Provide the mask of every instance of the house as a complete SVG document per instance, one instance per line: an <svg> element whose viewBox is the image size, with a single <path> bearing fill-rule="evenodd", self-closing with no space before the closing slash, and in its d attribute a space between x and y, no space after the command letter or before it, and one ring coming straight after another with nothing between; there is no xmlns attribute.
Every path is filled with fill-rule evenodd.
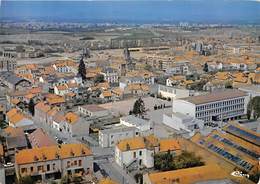
<svg viewBox="0 0 260 184"><path fill-rule="evenodd" d="M143 137L133 137L135 138L126 139L121 141L116 145L115 150L115 161L118 165L124 169L128 169L131 165L135 164L139 168L144 168L142 167L148 168L152 168L154 165L154 160L153 156L155 152L156 149L159 150L159 143L157 139L151 137L147 138Z"/></svg>
<svg viewBox="0 0 260 184"><path fill-rule="evenodd" d="M124 90L124 94L141 96L148 95L146 94L150 93L150 88L147 84L135 83L133 84L129 84Z"/></svg>
<svg viewBox="0 0 260 184"><path fill-rule="evenodd" d="M141 83L145 82L146 84L150 85L154 84L154 80L155 78L153 73L147 70L134 70L127 72L126 77L127 75L127 77L125 81L127 82L127 80L129 84L134 83ZM123 79L122 81L124 81Z"/></svg>
<svg viewBox="0 0 260 184"><path fill-rule="evenodd" d="M31 83L27 80L19 77L14 74L15 73L9 72L1 72L0 75L0 81L10 89L14 91L17 90L25 90L23 89L31 87Z"/></svg>
<svg viewBox="0 0 260 184"><path fill-rule="evenodd" d="M60 73L68 73L73 72L73 68L77 66L77 65L74 61L70 60L58 60L57 63L56 63L52 65L55 70L56 71Z"/></svg>
<svg viewBox="0 0 260 184"><path fill-rule="evenodd" d="M104 77L104 78L107 82L111 84L116 83L120 82L119 81L119 79L118 72L114 69L109 67L104 69L103 69L101 73Z"/></svg>
<svg viewBox="0 0 260 184"><path fill-rule="evenodd" d="M65 120L64 124L62 128L63 132L65 132L69 134L71 136L77 135L78 136L84 136L89 134L89 128L90 124L82 118L76 114L72 112L69 112L65 114Z"/></svg>
<svg viewBox="0 0 260 184"><path fill-rule="evenodd" d="M108 116L110 114L109 110L106 109L98 105L90 104L92 105L87 105L79 106L78 108L78 112L83 115L90 117L101 117Z"/></svg>
<svg viewBox="0 0 260 184"><path fill-rule="evenodd" d="M140 76L136 76L138 77L125 77L120 79L119 87L123 89L125 89L128 85L133 84L145 84L146 82L144 78Z"/></svg>
<svg viewBox="0 0 260 184"><path fill-rule="evenodd" d="M156 137L153 135L148 135L150 136L142 137L135 137L119 141L115 148L115 161L118 165L124 169L130 170L134 168L136 169L141 168L152 168L154 165L154 155L158 153L162 153L169 152L169 151L175 155L177 155L181 153L181 148L179 142L175 139L164 139L160 140Z"/></svg>
<svg viewBox="0 0 260 184"><path fill-rule="evenodd" d="M36 130L29 134L28 135L28 139L32 148L39 148L44 147L55 146L57 145L55 141L47 134L42 130L44 129L38 128Z"/></svg>
<svg viewBox="0 0 260 184"><path fill-rule="evenodd" d="M82 144L63 144L59 147L53 146L39 148L25 149L18 152L15 156L15 167L16 175L18 179L24 176L30 175L31 177L41 179L43 180L48 179L59 179L63 176L68 175L89 173L93 171L93 158L92 151L86 146Z"/></svg>
<svg viewBox="0 0 260 184"><path fill-rule="evenodd" d="M34 128L34 122L29 118L17 109L14 108L12 109L11 110L7 112L6 117L7 123L8 121L9 126L16 127L14 128L19 127L20 127L28 130L32 128Z"/></svg>
<svg viewBox="0 0 260 184"><path fill-rule="evenodd" d="M114 99L118 100L123 99L124 92L123 89L120 88L120 87L116 87L112 89L111 92L112 94Z"/></svg>
<svg viewBox="0 0 260 184"><path fill-rule="evenodd" d="M124 139L131 138L132 138L139 135L139 133L135 127L119 126L115 126L107 129L99 130L99 145L102 147L111 147L115 146L118 142Z"/></svg>
<svg viewBox="0 0 260 184"><path fill-rule="evenodd" d="M64 107L65 102L65 98L63 96L55 95L57 94L52 94L48 93L50 94L45 95L46 101L49 105L53 107L54 106L60 107Z"/></svg>
<svg viewBox="0 0 260 184"><path fill-rule="evenodd" d="M13 108L9 110L6 114L6 122L9 122L9 119L14 115L18 113L20 111L16 108Z"/></svg>
<svg viewBox="0 0 260 184"><path fill-rule="evenodd" d="M16 127L20 127L28 129L26 128L29 127L33 127L34 123L31 119L22 113L20 112L17 113L10 118L8 124L9 122L9 126Z"/></svg>
<svg viewBox="0 0 260 184"><path fill-rule="evenodd" d="M112 95L111 91L107 90L103 91L102 91L99 97L106 100L111 100L112 99Z"/></svg>
<svg viewBox="0 0 260 184"><path fill-rule="evenodd" d="M238 118L246 114L247 106L249 100L249 96L245 92L237 90L227 90L223 91L219 91L213 92L209 94L203 95L193 96L185 98L173 100L173 104L172 108L174 113L177 112L191 116L194 118L202 120L205 122L220 121L226 121L232 119Z"/></svg>
<svg viewBox="0 0 260 184"><path fill-rule="evenodd" d="M48 113L47 115L48 111L52 110L51 109L51 105L50 107L47 103L43 102L40 102L36 104L34 108L34 116L36 120L40 122L45 124L46 122L47 124Z"/></svg>
<svg viewBox="0 0 260 184"><path fill-rule="evenodd" d="M170 75L185 75L189 74L189 70L190 66L189 61L179 61L175 63L173 63L171 67L166 69L166 73Z"/></svg>
<svg viewBox="0 0 260 184"><path fill-rule="evenodd" d="M16 151L26 149L28 145L27 146L27 142L23 129L21 128L17 128L9 126L3 130L3 134L0 136L3 136L5 141L6 149L6 151L5 156L9 157L12 163L13 161L14 163L14 158Z"/></svg>
<svg viewBox="0 0 260 184"><path fill-rule="evenodd" d="M139 131L140 135L148 135L152 133L153 131L153 126L151 122L145 119L143 119L134 115L130 115L122 117L120 119L120 124L128 127L134 127Z"/></svg>
<svg viewBox="0 0 260 184"><path fill-rule="evenodd" d="M68 86L65 84L61 84L63 85L54 86L54 93L57 95L63 96L68 93L69 93Z"/></svg>
<svg viewBox="0 0 260 184"><path fill-rule="evenodd" d="M65 83L67 84L63 84L55 86L54 87L54 93L57 95L63 96L69 93L73 93L78 94L78 90L79 86L77 83Z"/></svg>
<svg viewBox="0 0 260 184"><path fill-rule="evenodd" d="M51 124L52 128L53 128L61 132L63 132L61 131L65 128L62 126L65 126L65 118L63 113L59 112L60 113L57 113L54 115L52 125Z"/></svg>

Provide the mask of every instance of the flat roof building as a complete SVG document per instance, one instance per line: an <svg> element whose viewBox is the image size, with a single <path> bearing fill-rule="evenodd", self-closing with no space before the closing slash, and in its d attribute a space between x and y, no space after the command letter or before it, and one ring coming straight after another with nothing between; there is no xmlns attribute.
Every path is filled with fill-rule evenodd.
<svg viewBox="0 0 260 184"><path fill-rule="evenodd" d="M249 96L245 92L237 90L226 90L224 91L219 91L204 95L195 96L179 99L173 101L173 112L177 112L189 115L196 118L205 121L203 122L221 121L225 121L238 118L246 114L247 105L249 100Z"/></svg>

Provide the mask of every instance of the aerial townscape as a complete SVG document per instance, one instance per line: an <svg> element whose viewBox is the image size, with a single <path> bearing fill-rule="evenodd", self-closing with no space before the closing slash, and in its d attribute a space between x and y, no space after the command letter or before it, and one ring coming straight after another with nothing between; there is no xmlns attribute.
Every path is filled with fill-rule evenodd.
<svg viewBox="0 0 260 184"><path fill-rule="evenodd" d="M43 2L3 1L0 9L0 184L165 184L260 184L260 25L260 14L253 9L245 14L255 15L254 19L242 17L236 21L217 19L202 19L199 13L200 21L180 18L172 22L165 19L151 19L155 17L167 16L168 8L147 18L145 13L141 14L139 9L135 10L120 9L116 3L128 3L129 7L141 6L150 10L153 3L160 9L166 5L162 3L181 3L183 2L124 2L114 1L110 7L108 1L78 2L74 6L68 2ZM94 6L86 9L94 16L98 16L92 21L80 21L73 14L70 18L58 13L62 8L57 8L57 14L53 13L57 5L71 8L71 15L81 6ZM108 13L117 13L123 11L127 14L137 11L134 17L123 16L118 19ZM95 12L103 2L105 8L103 20ZM260 3L251 1L246 7L250 8L252 3L260 9ZM33 12L33 18L26 14L24 9ZM215 1L217 10L220 5ZM41 13L41 19L35 16ZM46 10L40 10L42 5ZM209 6L205 1L205 7ZM191 0L186 2L195 3Z"/></svg>

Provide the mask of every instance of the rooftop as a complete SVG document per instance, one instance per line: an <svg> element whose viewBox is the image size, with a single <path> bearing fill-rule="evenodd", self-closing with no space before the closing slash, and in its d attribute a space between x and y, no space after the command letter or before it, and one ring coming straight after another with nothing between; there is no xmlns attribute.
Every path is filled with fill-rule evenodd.
<svg viewBox="0 0 260 184"><path fill-rule="evenodd" d="M160 147L160 152L167 152L169 150L171 151L176 150L180 150L181 148L179 142L175 139L163 139L159 141Z"/></svg>
<svg viewBox="0 0 260 184"><path fill-rule="evenodd" d="M56 142L52 139L40 128L36 129L35 131L28 135L28 138L30 142L32 147L39 147L54 146L56 145Z"/></svg>
<svg viewBox="0 0 260 184"><path fill-rule="evenodd" d="M146 124L150 122L149 121L138 117L133 115L129 115L127 116L122 117L121 116L120 121L124 121L131 124L138 126L141 126Z"/></svg>
<svg viewBox="0 0 260 184"><path fill-rule="evenodd" d="M246 96L247 94L245 92L237 90L227 90L223 91L218 91L214 92L204 95L195 96L184 98L181 99L197 105L209 103L219 101L226 100L234 98Z"/></svg>
<svg viewBox="0 0 260 184"><path fill-rule="evenodd" d="M92 105L87 105L81 106L82 108L87 109L87 110L92 112L105 111L106 109L98 105L90 104Z"/></svg>
<svg viewBox="0 0 260 184"><path fill-rule="evenodd" d="M229 133L236 136L241 138L258 146L260 146L260 134L251 130L241 126L237 123L231 122L233 123L229 123L226 127L222 128Z"/></svg>
<svg viewBox="0 0 260 184"><path fill-rule="evenodd" d="M227 175L221 170L219 166L215 165L206 165L208 166L204 166L175 170L171 171L154 173L148 174L148 176L152 184L172 184L174 180L179 182L178 183L192 184L192 183L200 181L206 181L212 179L224 179Z"/></svg>
<svg viewBox="0 0 260 184"><path fill-rule="evenodd" d="M90 149L86 146L82 144L64 144L59 147L57 146L52 146L39 148L27 149L22 150L17 153L16 152L15 159L17 164L28 164L43 161L62 159L74 157L83 157L92 155L92 153Z"/></svg>

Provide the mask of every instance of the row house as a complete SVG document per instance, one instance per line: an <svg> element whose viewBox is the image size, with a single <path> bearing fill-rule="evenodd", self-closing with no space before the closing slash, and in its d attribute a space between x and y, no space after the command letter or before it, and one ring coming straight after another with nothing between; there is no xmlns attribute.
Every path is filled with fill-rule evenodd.
<svg viewBox="0 0 260 184"><path fill-rule="evenodd" d="M73 72L73 68L77 67L77 65L74 61L70 60L66 60L64 61L59 61L56 63L52 65L55 70L60 73L68 73Z"/></svg>
<svg viewBox="0 0 260 184"><path fill-rule="evenodd" d="M18 180L22 177L29 176L33 177L33 178L42 180L49 179L59 179L65 175L82 174L87 174L93 172L93 155L91 150L86 146L82 144L64 144L60 146L52 146L39 148L25 149L17 152L15 156L15 169Z"/></svg>

